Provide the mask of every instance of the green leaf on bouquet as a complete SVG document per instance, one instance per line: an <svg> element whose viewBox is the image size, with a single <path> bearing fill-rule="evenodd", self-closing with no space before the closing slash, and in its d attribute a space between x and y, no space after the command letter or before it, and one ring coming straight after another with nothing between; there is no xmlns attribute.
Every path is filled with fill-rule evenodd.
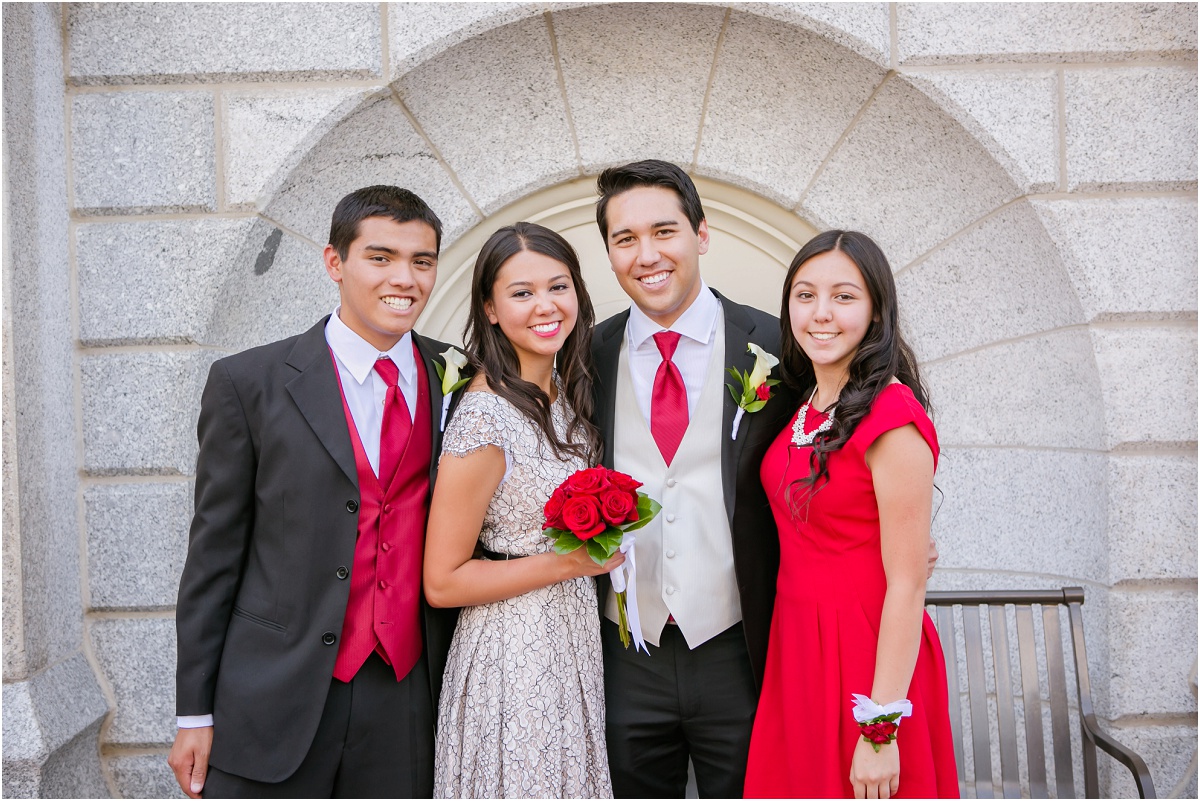
<svg viewBox="0 0 1200 801"><path fill-rule="evenodd" d="M639 492L638 497L637 509L639 516L639 520L626 526L623 531L635 531L647 525L651 520L661 509L661 505L647 495Z"/></svg>
<svg viewBox="0 0 1200 801"><path fill-rule="evenodd" d="M766 401L759 400L755 400L748 403L743 407L747 413L753 413L759 411L766 405Z"/></svg>
<svg viewBox="0 0 1200 801"><path fill-rule="evenodd" d="M730 384L726 384L727 389L730 391L731 395L737 404L741 405L741 395L738 391L734 386Z"/></svg>
<svg viewBox="0 0 1200 801"><path fill-rule="evenodd" d="M583 542L573 535L562 536L555 540L554 548L555 552L561 555L566 555L576 550L583 545Z"/></svg>
<svg viewBox="0 0 1200 801"><path fill-rule="evenodd" d="M443 365L439 362L435 360L433 363L434 368L439 380L439 384L444 380L444 376L445 370Z"/></svg>
<svg viewBox="0 0 1200 801"><path fill-rule="evenodd" d="M611 556L619 547L624 532L618 528L610 526L603 532L591 540L595 542L604 549L607 558Z"/></svg>
<svg viewBox="0 0 1200 801"><path fill-rule="evenodd" d="M589 555L598 565L602 565L612 554L606 551L603 545L599 543L594 538L586 541L587 550Z"/></svg>

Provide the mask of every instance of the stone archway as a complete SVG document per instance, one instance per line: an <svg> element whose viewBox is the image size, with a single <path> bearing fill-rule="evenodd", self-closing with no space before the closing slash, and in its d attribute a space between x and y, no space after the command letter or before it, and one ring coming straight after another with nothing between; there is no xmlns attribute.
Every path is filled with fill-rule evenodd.
<svg viewBox="0 0 1200 801"><path fill-rule="evenodd" d="M537 222L563 234L579 254L583 273L596 309L597 320L603 320L630 305L612 276L595 221L595 179L588 177L561 184L523 198L488 217L443 252L439 269L439 284L422 318L422 329L446 341L460 342L468 304L471 271L483 241L498 227L520 220ZM697 183L706 212L711 238L710 252L700 260L705 281L731 298L765 309L777 309L783 271L800 245L816 232L810 226L772 203L721 182L698 178Z"/></svg>
<svg viewBox="0 0 1200 801"><path fill-rule="evenodd" d="M588 184L604 165L654 156L681 163L707 186L736 198L709 211L758 221L795 240L808 230L833 226L863 229L880 241L896 269L908 334L931 384L944 451L940 482L948 498L934 526L945 553L939 587L989 583L991 571L1003 571L1009 584L1048 575L1104 583L1105 542L1093 534L1106 526L1105 415L1094 350L1071 278L1026 193L1031 186L987 137L963 127L964 112L941 94L888 70L883 51L833 25L792 10L734 11L712 6L595 5L537 14L500 11L428 48L388 90L365 96L277 176L243 247L209 327L209 343L238 348L294 332L334 306L334 296L316 260L334 204L347 190L373 183L401 183L427 198L447 223L439 297L421 325L454 340L464 265L489 232L513 216L549 215L568 227L586 225ZM1042 535L1050 529L1073 544L1068 549ZM776 296L756 283L759 298Z"/></svg>

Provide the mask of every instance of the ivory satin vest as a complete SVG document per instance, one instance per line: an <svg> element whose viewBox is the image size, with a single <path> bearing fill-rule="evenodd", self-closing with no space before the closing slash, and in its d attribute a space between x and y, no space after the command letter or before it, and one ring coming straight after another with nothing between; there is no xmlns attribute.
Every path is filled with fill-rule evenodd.
<svg viewBox="0 0 1200 801"><path fill-rule="evenodd" d="M663 509L651 523L634 533L638 608L645 640L656 646L669 616L673 616L690 648L695 648L743 619L734 567L732 537L723 498L721 448L722 425L724 346L723 319L719 324L699 401L670 467L664 462L634 395L629 366L627 336L620 350L616 391L613 467L644 483L641 490L659 502ZM604 616L617 622L615 593L609 593Z"/></svg>

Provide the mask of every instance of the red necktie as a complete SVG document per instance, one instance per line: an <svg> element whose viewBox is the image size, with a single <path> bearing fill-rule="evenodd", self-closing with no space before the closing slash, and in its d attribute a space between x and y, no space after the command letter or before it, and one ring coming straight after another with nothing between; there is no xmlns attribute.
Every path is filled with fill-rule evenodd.
<svg viewBox="0 0 1200 801"><path fill-rule="evenodd" d="M374 367L388 388L385 396L380 439L378 476L381 487L386 490L390 485L411 434L412 422L410 413L403 394L397 385L399 370L391 359L386 357L377 360Z"/></svg>
<svg viewBox="0 0 1200 801"><path fill-rule="evenodd" d="M655 375L651 399L651 432L666 463L670 465L687 428L689 416L686 388L681 373L671 360L679 342L680 333L665 331L654 334L654 339L663 359Z"/></svg>

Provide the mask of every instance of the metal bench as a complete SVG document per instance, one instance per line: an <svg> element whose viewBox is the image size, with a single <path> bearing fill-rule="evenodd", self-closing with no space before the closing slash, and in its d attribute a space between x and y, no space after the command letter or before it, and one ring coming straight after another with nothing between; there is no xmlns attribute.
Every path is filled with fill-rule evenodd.
<svg viewBox="0 0 1200 801"><path fill-rule="evenodd" d="M1081 760L1086 798L1099 798L1096 746L1129 768L1142 798L1155 798L1151 776L1143 759L1102 731L1096 721L1092 703L1081 610L1085 595L1079 586L1048 591L927 592L926 603L938 629L947 665L952 730L954 734L960 789L964 797L1049 798L1052 787L1057 798L1077 797L1067 685L1067 662L1060 624L1060 609L1065 608L1069 622L1078 700ZM965 666L966 706L971 731L964 732L960 658ZM1051 751L1046 751L1043 706L1048 699ZM1024 761L1019 761L1018 715L1023 716ZM975 775L968 781L963 750L969 747ZM993 776L993 755L999 756L1000 782L998 787ZM956 624L955 607L961 607L961 634ZM1034 620L1040 617L1042 637L1039 643ZM990 643L985 641L984 628L990 630ZM1009 648L1015 634L1017 648Z"/></svg>

